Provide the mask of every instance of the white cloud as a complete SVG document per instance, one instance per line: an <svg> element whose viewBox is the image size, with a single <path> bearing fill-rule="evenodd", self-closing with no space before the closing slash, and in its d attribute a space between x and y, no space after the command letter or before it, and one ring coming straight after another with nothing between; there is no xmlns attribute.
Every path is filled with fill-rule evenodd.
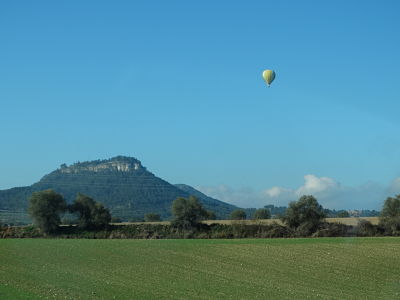
<svg viewBox="0 0 400 300"><path fill-rule="evenodd" d="M312 174L304 175L304 183L300 187L294 188L288 188L275 186L258 191L250 188L235 188L224 185L213 187L198 187L199 190L212 197L242 207L262 207L268 204L273 204L279 206L287 206L290 201L294 201L303 195L313 195L324 207L332 209L381 209L383 202L387 197L396 193L400 193L400 177L395 179L387 188L376 183L370 182L357 186L344 186L334 179L329 177L319 177Z"/></svg>
<svg viewBox="0 0 400 300"><path fill-rule="evenodd" d="M314 175L310 174L304 176L304 181L305 179L304 185L298 188L295 192L295 194L300 196L303 195L317 195L323 193L335 192L336 190L340 189L340 184L331 178L327 177L318 177Z"/></svg>
<svg viewBox="0 0 400 300"><path fill-rule="evenodd" d="M204 186L196 187L196 189L209 196L216 199L242 207L247 207L245 208L254 207L262 207L266 204L262 192L257 192L253 189L248 187L233 188L226 185L221 185L217 186Z"/></svg>
<svg viewBox="0 0 400 300"><path fill-rule="evenodd" d="M391 183L388 189L388 192L391 194L400 194L400 177L398 177L394 179Z"/></svg>
<svg viewBox="0 0 400 300"><path fill-rule="evenodd" d="M287 203L294 200L296 196L295 197L294 193L292 189L282 187L274 186L274 187L267 189L263 190L262 193L262 200L264 204L262 205L271 204L278 205L282 205L282 203Z"/></svg>
<svg viewBox="0 0 400 300"><path fill-rule="evenodd" d="M279 187L275 186L271 188L264 191L265 194L270 197L276 197L282 194L282 192L286 189Z"/></svg>

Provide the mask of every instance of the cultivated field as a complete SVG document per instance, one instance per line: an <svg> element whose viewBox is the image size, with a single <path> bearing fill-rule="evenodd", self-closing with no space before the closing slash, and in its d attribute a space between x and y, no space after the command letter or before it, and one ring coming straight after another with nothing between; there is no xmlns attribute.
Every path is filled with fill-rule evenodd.
<svg viewBox="0 0 400 300"><path fill-rule="evenodd" d="M23 212L9 211L0 210L0 224L4 223L9 224L11 223L15 225L29 224L32 222L30 217L28 213L27 212Z"/></svg>
<svg viewBox="0 0 400 300"><path fill-rule="evenodd" d="M328 222L333 223L340 223L348 225L352 225L354 226L358 224L359 220L365 220L369 221L373 224L378 224L380 218L376 217L352 217L350 218L328 218L324 219ZM222 224L231 224L235 222L240 222L244 224L271 224L275 222L279 224L283 224L282 223L280 219L265 219L263 220L245 220L241 221L223 220L214 220L204 221L204 223L211 224L215 223Z"/></svg>
<svg viewBox="0 0 400 300"><path fill-rule="evenodd" d="M12 223L17 225L24 224L30 224L32 221L28 213L26 212L19 212L1 211L0 209L0 223ZM327 218L326 221L329 222L333 222L342 223L347 225L351 225L356 226L359 220L367 220L374 224L378 224L379 218L377 217L351 217L349 218ZM248 220L240 221L246 224L258 224L256 223L270 224L274 222L281 224L281 221L278 219L267 219L265 220ZM222 224L232 224L232 220L208 220L202 222L209 224L217 223ZM142 224L145 222L124 222L119 224ZM152 222L155 224L169 224L169 221L163 221L161 222Z"/></svg>
<svg viewBox="0 0 400 300"><path fill-rule="evenodd" d="M348 225L356 226L360 220L366 220L370 222L375 225L379 223L379 217L350 217L348 218L326 218L325 221L333 223L340 223ZM283 224L280 219L266 219L262 220L242 220L238 221L230 220L211 220L203 221L203 223L209 224L230 224L239 222L245 224L251 225L252 224L271 224L275 222L279 224ZM118 224L123 224L127 225L132 224L143 224L146 222L125 222L121 223L115 223ZM164 221L160 222L151 222L157 224L164 224L166 225L171 223L168 221Z"/></svg>
<svg viewBox="0 0 400 300"><path fill-rule="evenodd" d="M10 239L0 240L0 299L34 299L44 297L61 299L269 299L400 299L400 238L316 238L310 239L175 240L79 240L57 239Z"/></svg>

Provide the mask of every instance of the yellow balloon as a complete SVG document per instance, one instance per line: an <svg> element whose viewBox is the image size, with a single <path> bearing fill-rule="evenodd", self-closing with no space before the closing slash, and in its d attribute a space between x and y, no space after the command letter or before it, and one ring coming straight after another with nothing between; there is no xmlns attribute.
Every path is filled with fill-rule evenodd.
<svg viewBox="0 0 400 300"><path fill-rule="evenodd" d="M275 72L272 70L264 70L262 74L263 79L264 79L268 86L270 86L270 85L275 78Z"/></svg>

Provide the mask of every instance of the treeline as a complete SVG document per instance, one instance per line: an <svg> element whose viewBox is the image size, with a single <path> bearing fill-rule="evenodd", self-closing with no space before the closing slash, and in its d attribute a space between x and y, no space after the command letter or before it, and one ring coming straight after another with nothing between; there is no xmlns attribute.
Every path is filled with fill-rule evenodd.
<svg viewBox="0 0 400 300"><path fill-rule="evenodd" d="M60 215L65 213L69 213L76 216L77 226L79 229L88 230L102 229L108 226L111 221L111 215L108 209L103 206L102 204L83 194L78 194L76 198L72 204L68 205L62 195L52 190L44 190L46 191L34 192L30 198L28 210L35 224L43 235L52 234L57 234L59 231L61 222Z"/></svg>
<svg viewBox="0 0 400 300"><path fill-rule="evenodd" d="M380 215L380 212L376 210L344 210L342 209L338 210L332 209L328 209L324 208L324 211L326 215L326 217L331 218L335 218L358 217L376 217ZM279 218L285 215L285 214L287 207L285 206L281 206L267 205L263 207L267 209L271 212L271 215L275 218Z"/></svg>
<svg viewBox="0 0 400 300"><path fill-rule="evenodd" d="M365 236L400 236L400 195L390 197L385 200L378 224L374 225L367 221L361 220L356 227L338 223L325 223L326 211L318 202L316 198L310 195L303 196L297 201L291 202L281 217L282 224L275 223L269 224L254 224L248 225L241 220L246 219L246 212L242 210L237 210L231 213L232 224L214 224L208 225L201 222L210 218L212 213L204 208L197 198L193 196L186 198L181 197L173 201L171 211L174 219L168 224L140 224L122 225L110 224L111 214L104 206L86 195L79 194L71 205L67 205L62 196L50 190L33 193L30 199L29 211L34 221L35 226L19 227L2 227L0 237L32 237L55 236L61 238L178 238L239 238L314 237ZM66 212L73 215L77 218L77 225L61 226L60 215ZM267 208L256 210L253 216L254 219L265 219L270 217L271 213ZM159 221L161 216L149 213L146 217L148 221Z"/></svg>

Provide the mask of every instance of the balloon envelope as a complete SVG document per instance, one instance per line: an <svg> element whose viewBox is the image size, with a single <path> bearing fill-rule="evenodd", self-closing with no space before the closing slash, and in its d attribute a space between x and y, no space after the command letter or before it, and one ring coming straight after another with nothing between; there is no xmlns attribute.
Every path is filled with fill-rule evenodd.
<svg viewBox="0 0 400 300"><path fill-rule="evenodd" d="M264 70L262 74L263 77L265 81L268 85L269 86L275 78L275 72L272 70Z"/></svg>

